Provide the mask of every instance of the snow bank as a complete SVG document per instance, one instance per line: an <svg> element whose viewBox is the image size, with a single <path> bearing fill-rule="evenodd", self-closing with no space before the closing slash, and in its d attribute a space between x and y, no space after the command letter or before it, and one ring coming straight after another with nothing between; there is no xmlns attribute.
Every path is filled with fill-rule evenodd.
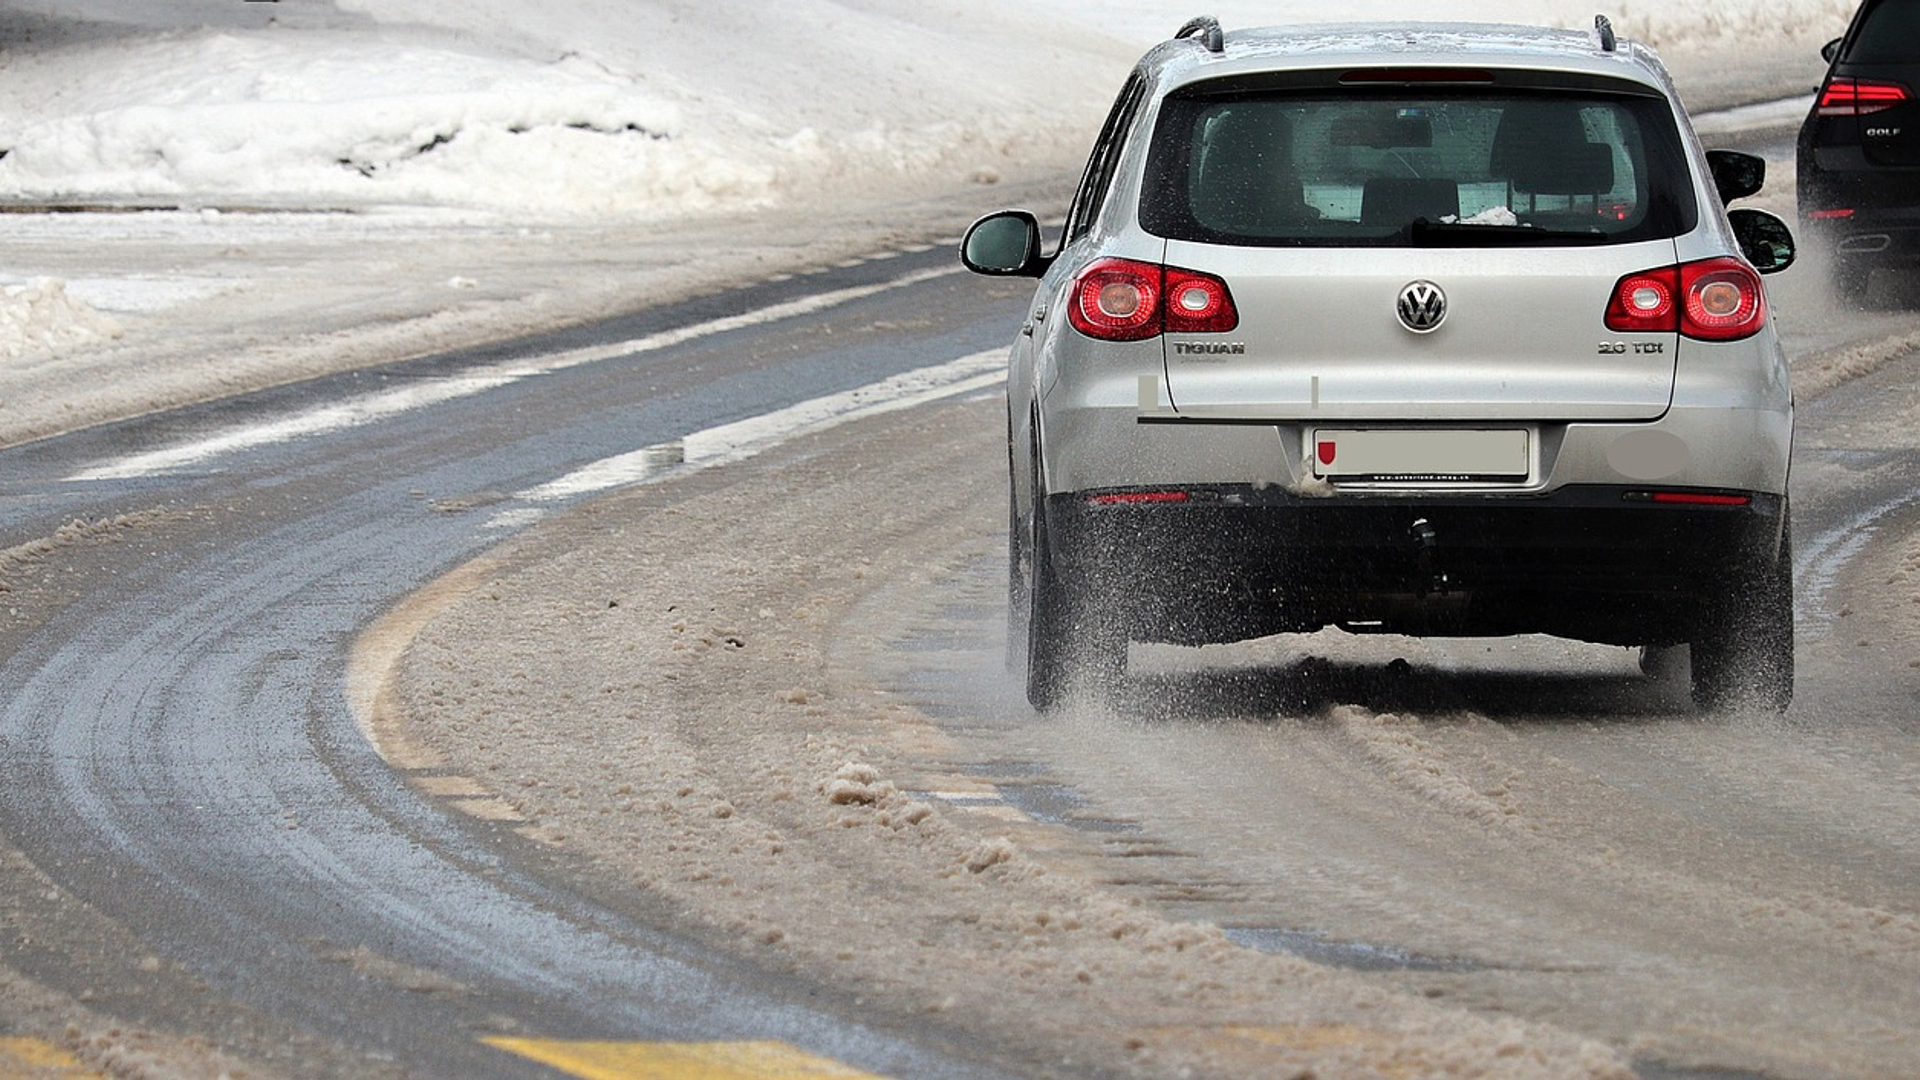
<svg viewBox="0 0 1920 1080"><path fill-rule="evenodd" d="M683 15L676 5L585 0L557 9L520 0L485 0L454 6L395 0L339 0L337 16L317 26L217 26L136 35L120 24L17 51L0 76L0 195L24 199L129 199L298 206L405 204L479 208L522 216L679 218L714 210L748 209L830 188L870 190L891 180L956 181L993 174L1002 156L1050 152L1066 136L1081 144L1129 51L1095 35L1091 53L1030 43L1070 35L1012 10L967 13L938 5L884 17L852 5L716 3ZM130 25L142 17L130 0L121 17Z"/></svg>
<svg viewBox="0 0 1920 1080"><path fill-rule="evenodd" d="M65 282L52 278L39 278L31 281L0 286L0 358L11 359L72 344L120 336L120 324L68 293Z"/></svg>
<svg viewBox="0 0 1920 1080"><path fill-rule="evenodd" d="M1818 45L1843 34L1859 0L1782 0L1779 4L1754 0L1731 0L1717 4L1675 4L1658 0L1639 0L1620 4L1613 17L1616 24L1631 36L1680 55L1725 51L1768 52L1784 46L1796 49Z"/></svg>
<svg viewBox="0 0 1920 1080"><path fill-rule="evenodd" d="M437 47L389 45L370 58L363 36L326 32L298 36L197 33L159 41L123 41L87 50L86 80L69 85L48 77L43 109L4 136L12 151L0 164L0 183L15 197L236 198L297 205L385 202L491 206L553 212L615 212L642 207L677 212L764 198L773 174L769 166L688 136L679 108L580 56L539 63ZM65 51L32 58L36 65L65 69Z"/></svg>
<svg viewBox="0 0 1920 1080"><path fill-rule="evenodd" d="M1361 0L1341 6L1336 14L1319 0L1215 0L1191 6L1215 14L1226 27L1272 24L1320 23L1335 19L1421 21L1488 21L1574 28L1589 27L1596 12L1607 14L1621 34L1682 55L1736 44L1752 52L1777 43L1823 42L1843 32L1858 0L1725 0L1717 4L1677 4L1655 0L1492 0L1483 4L1458 0ZM1083 25L1103 27L1139 44L1161 39L1179 23L1168 24L1169 6L1157 0L1057 0L1051 5L1061 16Z"/></svg>
<svg viewBox="0 0 1920 1080"><path fill-rule="evenodd" d="M535 215L679 217L793 201L823 190L870 192L903 182L991 179L1007 161L1070 163L1137 51L1170 33L1179 20L1158 0L1059 0L1040 9L1003 0L890 4L806 0L794 3L579 0L558 7L525 0L351 0L292 8L285 23L262 16L263 5L152 5L144 0L75 0L75 29L11 43L0 85L0 197L134 199L291 205L431 204ZM1678 53L1735 46L1765 25L1765 43L1824 40L1844 25L1852 0L1732 0L1712 6L1629 3L1614 13L1621 30ZM1343 10L1354 18L1499 20L1566 26L1591 24L1591 0L1510 0L1475 4L1364 0ZM1228 26L1324 21L1320 3L1227 1L1210 5Z"/></svg>

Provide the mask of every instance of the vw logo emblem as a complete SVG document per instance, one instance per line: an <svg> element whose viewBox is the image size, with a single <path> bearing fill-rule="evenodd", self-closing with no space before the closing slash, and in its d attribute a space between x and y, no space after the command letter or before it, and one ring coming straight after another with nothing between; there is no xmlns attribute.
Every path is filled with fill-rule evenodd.
<svg viewBox="0 0 1920 1080"><path fill-rule="evenodd" d="M1409 284L1402 289L1397 299L1397 312L1400 320L1406 328L1415 333L1424 334L1437 330L1447 317L1447 299L1439 286L1429 281L1421 280Z"/></svg>

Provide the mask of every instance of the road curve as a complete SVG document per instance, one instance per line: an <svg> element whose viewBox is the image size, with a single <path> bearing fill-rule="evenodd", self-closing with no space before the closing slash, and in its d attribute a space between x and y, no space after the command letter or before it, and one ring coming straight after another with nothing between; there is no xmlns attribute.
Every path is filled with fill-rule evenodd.
<svg viewBox="0 0 1920 1080"><path fill-rule="evenodd" d="M874 383L905 370L977 353L999 319L924 320L957 302L946 255L922 250L551 337L427 360L103 428L0 452L8 620L0 672L0 832L33 866L6 879L29 926L6 952L9 966L125 1021L196 1033L294 1075L548 1076L544 1066L482 1040L515 1037L720 1042L766 1041L886 1076L993 1077L992 1055L938 1030L883 1031L792 979L746 968L703 944L655 931L668 920L636 899L617 911L567 888L533 847L423 799L373 753L348 706L344 670L354 635L397 598L582 494L515 497L605 458ZM916 318L925 329L876 333Z"/></svg>

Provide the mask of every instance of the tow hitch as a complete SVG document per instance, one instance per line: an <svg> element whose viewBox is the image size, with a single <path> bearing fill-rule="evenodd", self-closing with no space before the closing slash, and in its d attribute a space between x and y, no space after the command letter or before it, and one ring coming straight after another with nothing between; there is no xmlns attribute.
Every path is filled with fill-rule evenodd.
<svg viewBox="0 0 1920 1080"><path fill-rule="evenodd" d="M1431 522L1424 518L1419 518L1410 526L1409 534L1415 545L1415 559L1418 595L1423 598L1434 595L1447 596L1450 592L1450 581L1446 571L1439 566L1437 533Z"/></svg>

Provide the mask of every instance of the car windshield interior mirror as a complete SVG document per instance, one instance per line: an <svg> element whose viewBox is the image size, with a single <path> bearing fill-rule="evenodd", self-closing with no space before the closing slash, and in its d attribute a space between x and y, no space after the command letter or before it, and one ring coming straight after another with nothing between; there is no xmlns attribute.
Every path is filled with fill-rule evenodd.
<svg viewBox="0 0 1920 1080"><path fill-rule="evenodd" d="M1342 118L1335 127L1332 141L1337 145L1381 150L1398 149L1424 149L1433 146L1433 129L1431 117L1417 106L1373 109Z"/></svg>

